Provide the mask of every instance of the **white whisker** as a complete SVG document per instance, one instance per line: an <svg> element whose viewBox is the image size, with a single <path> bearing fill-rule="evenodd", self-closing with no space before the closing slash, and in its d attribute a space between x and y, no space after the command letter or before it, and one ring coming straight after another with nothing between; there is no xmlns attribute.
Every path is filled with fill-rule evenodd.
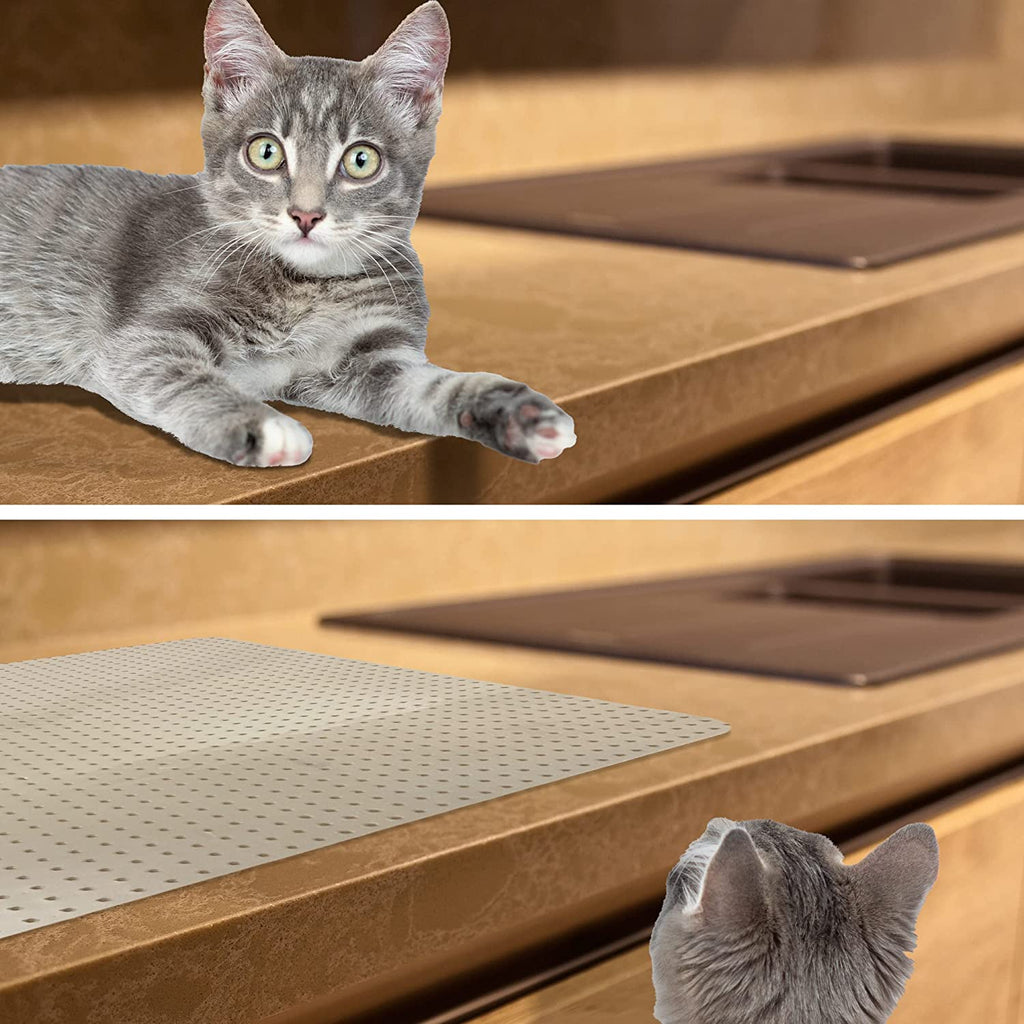
<svg viewBox="0 0 1024 1024"><path fill-rule="evenodd" d="M183 237L168 248L174 248L193 238L206 234L234 227L243 226L249 223L248 219L235 221L223 222L200 230Z"/></svg>
<svg viewBox="0 0 1024 1024"><path fill-rule="evenodd" d="M400 309L402 308L390 279L383 268L366 246L362 245L358 239L352 237L351 242L359 249L366 254L377 267L391 291L396 308Z"/></svg>
<svg viewBox="0 0 1024 1024"><path fill-rule="evenodd" d="M249 245L253 244L253 239L262 233L257 229L239 238L234 239L218 249L212 258L206 261L200 269L204 269L216 260L214 267L203 279L199 286L199 290L205 290L226 263L231 259L234 254Z"/></svg>
<svg viewBox="0 0 1024 1024"><path fill-rule="evenodd" d="M372 237L384 239L390 244L391 250L395 256L405 261L412 270L418 274L420 269L417 263L404 254L400 249L405 249L415 255L415 251L411 245L403 242L384 232L380 231L374 231Z"/></svg>
<svg viewBox="0 0 1024 1024"><path fill-rule="evenodd" d="M202 188L203 188L206 182L200 182L200 183L190 186L162 193L162 195L173 195Z"/></svg>
<svg viewBox="0 0 1024 1024"><path fill-rule="evenodd" d="M272 252L265 239L257 239L255 244L252 249L243 261L236 279L236 288L240 285L241 279L247 265L253 256L261 251Z"/></svg>
<svg viewBox="0 0 1024 1024"><path fill-rule="evenodd" d="M379 257L387 263L399 278L411 296L419 303L420 299L418 294L405 277L383 252L372 247L369 242L364 238L359 238L370 252Z"/></svg>

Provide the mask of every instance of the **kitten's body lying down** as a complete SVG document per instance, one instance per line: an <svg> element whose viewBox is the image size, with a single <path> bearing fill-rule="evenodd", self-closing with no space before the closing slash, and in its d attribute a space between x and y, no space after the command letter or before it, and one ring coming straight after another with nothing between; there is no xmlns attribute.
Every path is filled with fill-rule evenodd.
<svg viewBox="0 0 1024 1024"><path fill-rule="evenodd" d="M841 852L826 838L765 820L734 822L720 817L691 845L669 877L666 897L651 943L657 1021L670 1024L883 1024L894 1010L913 968L904 951L914 950L916 919L938 872L938 849L933 829L918 823L899 830L857 866L844 866Z"/></svg>
<svg viewBox="0 0 1024 1024"><path fill-rule="evenodd" d="M276 47L245 0L213 0L207 25L204 138L206 169L196 177L159 177L116 168L8 166L0 175L0 382L77 384L98 393L135 419L158 426L200 452L244 466L296 465L309 458L313 441L303 426L264 403L276 399L427 434L465 436L528 462L555 457L575 441L572 420L548 399L515 382L487 373L455 373L430 365L424 354L428 314L420 266L409 242L434 144L449 45L447 23L440 5L429 2L412 14L376 54L362 62L287 57Z"/></svg>

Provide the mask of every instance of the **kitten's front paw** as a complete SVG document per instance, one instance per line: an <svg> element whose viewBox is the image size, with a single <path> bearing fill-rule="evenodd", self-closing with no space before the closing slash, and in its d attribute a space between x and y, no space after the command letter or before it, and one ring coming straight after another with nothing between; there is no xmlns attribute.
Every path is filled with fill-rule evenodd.
<svg viewBox="0 0 1024 1024"><path fill-rule="evenodd" d="M271 409L262 419L246 424L227 459L235 465L254 467L284 467L295 466L305 463L311 455L313 442L310 432L301 424L292 418Z"/></svg>
<svg viewBox="0 0 1024 1024"><path fill-rule="evenodd" d="M573 419L549 399L524 385L509 382L494 385L481 392L459 416L459 424L468 436L512 457L535 464L547 459L554 459L576 443Z"/></svg>

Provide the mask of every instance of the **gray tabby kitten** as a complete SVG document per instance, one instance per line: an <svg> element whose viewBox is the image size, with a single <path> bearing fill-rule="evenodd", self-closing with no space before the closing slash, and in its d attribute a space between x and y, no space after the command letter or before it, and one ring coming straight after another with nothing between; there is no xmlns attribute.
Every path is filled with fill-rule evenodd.
<svg viewBox="0 0 1024 1024"><path fill-rule="evenodd" d="M665 901L651 941L657 1021L668 1024L883 1024L894 1010L914 966L904 952L916 948L915 920L938 873L938 848L934 831L924 823L902 827L859 864L845 867L840 851L824 836L807 833L767 820L736 822L718 817L688 849L669 876Z"/></svg>
<svg viewBox="0 0 1024 1024"><path fill-rule="evenodd" d="M275 399L432 435L466 437L529 463L556 457L575 442L572 419L548 399L519 383L488 373L458 373L432 366L424 354L428 317L421 267L409 241L433 149L449 48L448 22L439 3L427 2L407 18L376 54L361 62L284 55L245 0L212 0L206 28L203 138L207 165L200 175L160 177L113 167L6 167L0 175L0 382L75 384L96 392L133 418L166 431L194 450L241 466L292 466L309 459L313 439L301 424L264 403Z"/></svg>

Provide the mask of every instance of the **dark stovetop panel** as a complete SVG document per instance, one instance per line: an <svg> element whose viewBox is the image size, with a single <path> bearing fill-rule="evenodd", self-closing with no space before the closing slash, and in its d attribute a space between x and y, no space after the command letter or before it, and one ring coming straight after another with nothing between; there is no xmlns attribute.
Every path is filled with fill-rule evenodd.
<svg viewBox="0 0 1024 1024"><path fill-rule="evenodd" d="M853 685L880 683L1024 644L1024 565L967 563L896 558L867 558L823 563L799 564L720 575L665 579L598 588L327 617L324 624L363 627L492 641L535 647Z"/></svg>
<svg viewBox="0 0 1024 1024"><path fill-rule="evenodd" d="M858 139L826 145L747 153L740 155L427 189L423 204L424 216L577 235L856 268L877 267L1024 227L1024 148L880 139Z"/></svg>

